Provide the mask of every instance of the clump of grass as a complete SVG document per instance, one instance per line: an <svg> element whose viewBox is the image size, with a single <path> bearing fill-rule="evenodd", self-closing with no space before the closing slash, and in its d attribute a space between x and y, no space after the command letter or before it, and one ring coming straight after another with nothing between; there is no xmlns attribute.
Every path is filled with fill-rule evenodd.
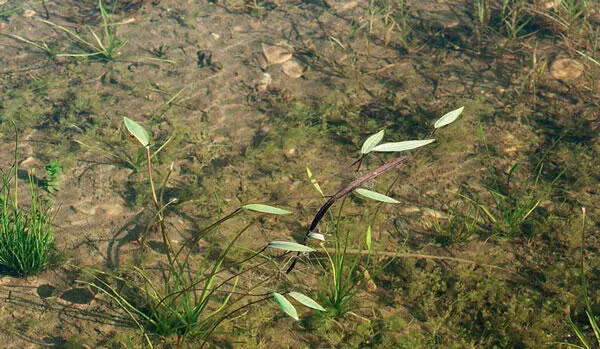
<svg viewBox="0 0 600 349"><path fill-rule="evenodd" d="M30 173L29 180L31 200L27 208L19 205L17 186L17 153L15 144L15 164L8 173L1 173L2 186L0 193L1 210L0 215L0 268L13 275L24 276L38 273L45 267L54 238L51 222L51 214L37 191L33 178ZM11 190L11 183L14 179L14 194Z"/></svg>
<svg viewBox="0 0 600 349"><path fill-rule="evenodd" d="M108 13L104 7L102 0L98 0L98 5L101 15L103 23L103 35L102 39L89 25L88 29L94 39L87 39L78 33L65 27L46 20L41 21L65 33L85 51L78 53L57 53L55 57L79 57L98 58L109 61L116 59L121 49L127 44L127 40L122 40L118 38L115 23L112 22ZM41 47L33 45L45 51L45 46ZM33 43L25 41L30 44Z"/></svg>
<svg viewBox="0 0 600 349"><path fill-rule="evenodd" d="M553 183L545 187L541 185L539 181L542 168L540 167L534 182L528 190L517 190L512 186L511 179L519 163L515 163L508 172L504 173L504 182L495 178L494 183L490 186L486 188L490 199L487 204L466 195L460 194L463 198L470 202L476 207L480 209L487 221L489 229L493 235L509 238L515 237L519 235L524 235L522 229L525 224L530 221L533 213L537 208L542 200L551 188Z"/></svg>
<svg viewBox="0 0 600 349"><path fill-rule="evenodd" d="M435 240L438 243L443 246L449 246L467 242L473 234L477 233L479 229L479 223L476 215L473 211L463 214L452 208L450 211L451 216L447 220L443 221L437 219L433 221L433 226L436 233Z"/></svg>

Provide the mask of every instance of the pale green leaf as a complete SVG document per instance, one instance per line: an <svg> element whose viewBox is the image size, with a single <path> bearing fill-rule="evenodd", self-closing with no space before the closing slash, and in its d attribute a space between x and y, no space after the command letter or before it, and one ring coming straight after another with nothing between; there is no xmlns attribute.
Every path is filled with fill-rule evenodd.
<svg viewBox="0 0 600 349"><path fill-rule="evenodd" d="M382 144L375 147L370 151L381 152L398 152L410 150L421 147L425 145L429 144L435 141L435 139L429 139L427 140L415 140L399 142L387 143Z"/></svg>
<svg viewBox="0 0 600 349"><path fill-rule="evenodd" d="M382 130L368 137L365 141L362 146L361 151L362 154L366 154L372 151L372 149L376 147L382 140L384 136L384 129L382 129Z"/></svg>
<svg viewBox="0 0 600 349"><path fill-rule="evenodd" d="M268 244L269 247L288 251L303 252L313 252L316 251L312 248L295 242L283 241L273 241Z"/></svg>
<svg viewBox="0 0 600 349"><path fill-rule="evenodd" d="M127 129L129 133L135 137L144 147L148 148L150 144L150 138L147 132L141 125L134 121L124 116L124 122Z"/></svg>
<svg viewBox="0 0 600 349"><path fill-rule="evenodd" d="M323 197L325 196L319 184L315 178L314 177L311 171L307 166L306 168L307 174L309 179L311 183L315 188Z"/></svg>
<svg viewBox="0 0 600 349"><path fill-rule="evenodd" d="M318 310L323 311L325 311L325 308L324 308L311 298L301 293L297 292L289 292L288 295L307 307Z"/></svg>
<svg viewBox="0 0 600 349"><path fill-rule="evenodd" d="M367 249L370 251L371 250L372 234L372 229L371 225L369 225L366 233L366 237L365 237Z"/></svg>
<svg viewBox="0 0 600 349"><path fill-rule="evenodd" d="M374 200L386 203L390 203L394 204L399 203L399 201L383 194L378 193L373 191L362 188L359 188L355 190L356 193L364 197Z"/></svg>
<svg viewBox="0 0 600 349"><path fill-rule="evenodd" d="M281 309L288 315L294 319L298 321L299 319L297 312L293 305L282 295L278 293L273 293L276 302Z"/></svg>
<svg viewBox="0 0 600 349"><path fill-rule="evenodd" d="M257 212L264 213L280 215L289 214L292 212L286 210L267 205L261 204L248 204L241 207L244 209Z"/></svg>
<svg viewBox="0 0 600 349"><path fill-rule="evenodd" d="M464 106L463 106L446 114L437 120L434 125L435 129L440 128L449 124L453 122L460 116L464 109Z"/></svg>
<svg viewBox="0 0 600 349"><path fill-rule="evenodd" d="M322 241L325 241L325 237L324 235L319 233L312 232L308 234L308 237L311 238Z"/></svg>

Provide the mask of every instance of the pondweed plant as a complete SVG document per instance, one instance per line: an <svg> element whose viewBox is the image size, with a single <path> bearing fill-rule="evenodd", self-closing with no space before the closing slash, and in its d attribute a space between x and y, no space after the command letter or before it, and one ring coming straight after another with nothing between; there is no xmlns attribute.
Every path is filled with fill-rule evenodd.
<svg viewBox="0 0 600 349"><path fill-rule="evenodd" d="M9 172L0 174L2 185L0 192L1 211L0 216L0 268L11 274L22 276L35 274L41 271L45 266L54 240L54 236L51 224L51 216L50 211L38 192L33 177L29 174L29 181L31 200L28 207L20 206L17 185L18 179L17 175L18 171L18 155L17 151L18 137L16 136L15 143L15 162ZM11 192L11 184L14 180L14 188Z"/></svg>
<svg viewBox="0 0 600 349"><path fill-rule="evenodd" d="M97 270L93 272L96 276L95 281L87 283L109 297L125 312L140 329L147 344L153 348L152 336L157 335L163 338L173 338L179 348L188 338L197 338L204 344L217 327L251 305L273 299L285 313L298 320L298 313L287 296L310 308L323 310L322 306L300 292L274 292L265 285L269 277L249 287L239 287L239 277L273 261L271 257L253 266L249 264L263 254L268 248L285 250L284 255L290 252L313 252L312 248L294 242L274 241L242 260L234 263L236 271L231 271L223 265L238 239L254 225L255 219L238 231L232 239L221 248L215 260L209 258L216 246L211 245L200 259L192 258L192 251L200 239L206 237L227 221L245 212L281 215L291 213L286 210L262 204L249 204L241 207L197 232L177 249L171 241L165 221L166 208L177 201L163 202L164 190L172 172L172 167L163 179L161 187L154 186L150 135L141 125L128 118L123 119L129 133L142 144L146 159L146 167L156 223L161 234L167 260L157 273L143 266L126 268L119 273L108 273ZM260 293L251 293L259 287L267 291ZM163 149L162 145L154 154Z"/></svg>
<svg viewBox="0 0 600 349"><path fill-rule="evenodd" d="M360 244L358 249L350 249L349 244L351 240L350 231L342 227L342 210L348 194L355 193L365 198L387 204L398 204L398 201L384 194L360 187L366 182L394 169L408 161L408 156L402 156L384 164L379 167L364 174L332 195L316 214L305 237L321 241L321 246L328 260L325 267L328 286L325 303L334 317L341 317L350 312L352 308L352 301L361 289L371 280L367 277L372 247L371 235L373 226L379 211L379 206L375 211L366 232L364 239L364 245ZM381 144L386 130L381 130L367 138L361 147L359 160L355 164L361 165L365 157L374 152L403 152L420 148L436 140L432 139L385 143ZM455 121L465 109L461 107L446 114L434 123L434 129L438 129ZM326 227L331 227L331 233L326 232L322 233L318 232L317 226L327 213L331 219L331 224ZM321 187L307 167L309 180L318 192L324 197ZM330 209L334 203L341 199L341 204L337 215L333 214ZM329 249L326 245L327 241L326 235L332 235L334 247ZM296 260L288 267L288 273L293 270ZM398 180L394 180L388 191ZM412 157L416 155L423 149L419 149ZM367 246L365 251L362 246Z"/></svg>
<svg viewBox="0 0 600 349"><path fill-rule="evenodd" d="M54 193L60 190L62 173L62 168L58 160L54 160L48 164L45 168L47 180L46 178L46 188L50 193Z"/></svg>

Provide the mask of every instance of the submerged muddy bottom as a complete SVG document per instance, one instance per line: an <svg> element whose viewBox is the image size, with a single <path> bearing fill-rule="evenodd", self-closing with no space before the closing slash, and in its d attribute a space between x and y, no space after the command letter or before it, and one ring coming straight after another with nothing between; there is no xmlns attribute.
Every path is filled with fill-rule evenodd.
<svg viewBox="0 0 600 349"><path fill-rule="evenodd" d="M0 276L0 347L72 347L188 347L362 347L394 348L541 347L551 343L583 344L569 324L570 318L589 343L596 343L586 309L581 280L582 253L591 317L598 314L599 131L600 9L596 3L510 2L503 8L501 2L436 1L105 1L105 18L96 1L0 1L0 164L6 174L14 161L15 133L11 120L17 123L19 190L27 195L27 171L32 173L43 197L53 204L54 248L45 271L28 277ZM283 313L272 297L230 315L209 336L205 331L182 341L132 317L99 287L116 275L143 284L143 278L131 276L132 265L145 270L154 284L162 285L168 250L160 231L148 181L145 151L123 123L123 116L136 121L149 132L153 152L165 145L152 159L154 180L168 206L163 212L171 245L178 249L193 239L188 267L195 272L210 270L223 254L220 281L248 269L235 283L241 306L270 293L302 292L326 307L325 313L309 309L294 300L299 322ZM379 203L354 193L339 199L319 225L326 243L308 242L317 251L299 259L293 273L286 273L290 260L272 249L264 250L272 264L240 263L271 241L302 241L315 215L330 196L382 164L408 154L407 164L363 184L362 188L388 195L398 203ZM405 153L373 152L359 162L364 140L384 128L384 143L435 138L434 144ZM347 267L338 281L352 286L351 297L343 310L331 302L336 239L346 245ZM199 232L245 204L262 203L292 212L288 215L264 215L246 211L198 238ZM434 132L433 123L444 114L463 105L465 110L457 121ZM49 190L46 166L56 160L61 166L59 190ZM227 298L219 296L209 306L214 310ZM108 283L123 293L127 283ZM248 229L227 249L234 236L248 225Z"/></svg>

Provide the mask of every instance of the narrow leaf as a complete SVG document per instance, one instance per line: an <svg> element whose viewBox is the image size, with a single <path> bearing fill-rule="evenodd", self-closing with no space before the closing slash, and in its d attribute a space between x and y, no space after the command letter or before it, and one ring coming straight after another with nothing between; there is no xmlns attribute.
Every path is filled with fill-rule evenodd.
<svg viewBox="0 0 600 349"><path fill-rule="evenodd" d="M316 251L312 248L295 242L283 241L273 241L268 244L269 247L288 251L303 252L313 252Z"/></svg>
<svg viewBox="0 0 600 349"><path fill-rule="evenodd" d="M325 308L324 308L311 298L301 293L297 292L292 292L288 293L288 295L305 306L314 309L322 311L325 311Z"/></svg>
<svg viewBox="0 0 600 349"><path fill-rule="evenodd" d="M286 214L290 214L291 212L286 210L267 205L261 204L248 204L241 207L244 209L257 212L271 214L282 215Z"/></svg>
<svg viewBox="0 0 600 349"><path fill-rule="evenodd" d="M399 142L387 143L382 144L375 147L370 151L381 152L398 152L410 150L421 147L425 145L429 144L435 141L435 139L429 139L427 140L416 140Z"/></svg>
<svg viewBox="0 0 600 349"><path fill-rule="evenodd" d="M382 140L384 136L384 129L382 129L382 130L368 137L365 141L362 146L361 151L362 154L366 154L372 151Z"/></svg>
<svg viewBox="0 0 600 349"><path fill-rule="evenodd" d="M371 225L369 225L366 233L366 237L365 237L367 249L370 251L371 250L372 234L372 229Z"/></svg>
<svg viewBox="0 0 600 349"><path fill-rule="evenodd" d="M373 191L362 188L359 188L355 190L356 193L364 197L374 200L386 203L393 203L391 204L399 203L399 201L383 194L378 193Z"/></svg>
<svg viewBox="0 0 600 349"><path fill-rule="evenodd" d="M150 144L150 138L147 132L141 125L134 121L124 116L124 122L126 127L130 134L134 136L144 147L148 148Z"/></svg>
<svg viewBox="0 0 600 349"><path fill-rule="evenodd" d="M453 122L460 116L464 109L464 106L463 106L446 114L437 120L434 125L435 129L440 128L449 124Z"/></svg>
<svg viewBox="0 0 600 349"><path fill-rule="evenodd" d="M298 321L299 319L297 312L293 305L282 295L278 293L273 293L276 302L281 309L288 315Z"/></svg>
<svg viewBox="0 0 600 349"><path fill-rule="evenodd" d="M315 188L323 197L325 196L319 184L315 178L314 177L311 171L307 166L306 168L307 174L309 179L311 183Z"/></svg>

